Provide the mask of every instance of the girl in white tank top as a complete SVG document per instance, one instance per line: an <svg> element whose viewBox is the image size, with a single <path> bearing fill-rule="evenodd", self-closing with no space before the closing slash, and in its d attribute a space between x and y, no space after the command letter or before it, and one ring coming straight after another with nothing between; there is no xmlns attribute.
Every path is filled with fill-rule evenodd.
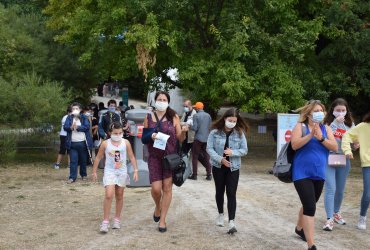
<svg viewBox="0 0 370 250"><path fill-rule="evenodd" d="M127 171L127 158L128 156L134 169L134 173L133 177L134 181L138 181L138 172L137 163L130 144L128 140L122 138L123 136L123 129L121 124L115 121L110 127L111 138L102 142L98 153L94 162L92 177L95 182L97 179L97 171L100 160L105 156L106 157L103 180L105 189L104 208L103 206L104 214L104 218L100 228L100 233L107 233L110 226L109 217L113 197L116 197L116 210L112 228L115 229L120 229L120 220L123 203L123 197L124 189L130 181Z"/></svg>

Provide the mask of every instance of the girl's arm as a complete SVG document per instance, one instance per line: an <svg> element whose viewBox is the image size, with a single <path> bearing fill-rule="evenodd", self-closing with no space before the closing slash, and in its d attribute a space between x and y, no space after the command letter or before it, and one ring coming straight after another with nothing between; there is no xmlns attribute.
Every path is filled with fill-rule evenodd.
<svg viewBox="0 0 370 250"><path fill-rule="evenodd" d="M106 141L103 141L100 146L98 154L97 153L96 157L94 161L92 174L93 180L94 181L98 180L97 179L97 169L100 162L104 155L106 147Z"/></svg>
<svg viewBox="0 0 370 250"><path fill-rule="evenodd" d="M80 126L79 127L78 125L76 130L79 132L85 132L89 131L90 127L90 123L88 119L86 117L82 117L81 115L81 121L82 121Z"/></svg>
<svg viewBox="0 0 370 250"><path fill-rule="evenodd" d="M179 141L181 143L185 140L186 136L186 131L183 131L180 124L180 120L177 114L173 119L173 123L175 127L176 131L176 137Z"/></svg>
<svg viewBox="0 0 370 250"><path fill-rule="evenodd" d="M134 174L133 177L135 182L138 181L138 171L137 162L132 149L130 142L128 140L124 139L124 141L126 145L127 154L129 158L134 170Z"/></svg>
<svg viewBox="0 0 370 250"><path fill-rule="evenodd" d="M209 153L210 158L220 163L222 162L223 156L218 154L214 148L214 135L216 131L217 130L212 130L209 135L207 141L207 148L206 148L208 155Z"/></svg>
<svg viewBox="0 0 370 250"><path fill-rule="evenodd" d="M342 143L341 146L344 153L348 158L353 159L353 155L351 149L351 143L357 143L358 141L358 133L357 129L358 127L356 126L345 133L342 139Z"/></svg>
<svg viewBox="0 0 370 250"><path fill-rule="evenodd" d="M70 132L73 130L71 129L72 123L72 117L69 115L66 119L65 123L64 123L63 127L65 131Z"/></svg>
<svg viewBox="0 0 370 250"><path fill-rule="evenodd" d="M239 149L232 149L231 152L230 156L238 156L240 157L246 155L248 151L247 143L246 138L244 133L242 133L241 140L242 138L241 142L240 147Z"/></svg>

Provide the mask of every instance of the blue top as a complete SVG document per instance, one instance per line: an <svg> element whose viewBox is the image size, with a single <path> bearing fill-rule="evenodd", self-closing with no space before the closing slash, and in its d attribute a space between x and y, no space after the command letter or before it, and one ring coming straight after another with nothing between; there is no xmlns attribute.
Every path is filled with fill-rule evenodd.
<svg viewBox="0 0 370 250"><path fill-rule="evenodd" d="M306 178L316 180L325 180L325 171L328 159L329 151L320 141L313 137L302 147L296 151L293 161L293 181L301 180ZM324 125L320 124L320 126L323 136L327 137L326 129ZM310 133L308 125L306 127L306 134Z"/></svg>
<svg viewBox="0 0 370 250"><path fill-rule="evenodd" d="M202 142L207 142L208 136L209 134L212 121L211 116L207 113L202 110L199 110L193 117L193 124L191 127L192 130L195 131L195 137L194 139L199 141Z"/></svg>
<svg viewBox="0 0 370 250"><path fill-rule="evenodd" d="M226 141L226 132L215 129L210 132L207 143L207 151L210 156L212 166L219 168L222 166L221 161L223 158L224 148ZM246 137L245 137L244 133L239 134L238 132L233 129L229 137L229 147L232 151L232 156L228 157L231 164L230 170L233 171L240 169L241 165L241 157L247 154L248 150Z"/></svg>

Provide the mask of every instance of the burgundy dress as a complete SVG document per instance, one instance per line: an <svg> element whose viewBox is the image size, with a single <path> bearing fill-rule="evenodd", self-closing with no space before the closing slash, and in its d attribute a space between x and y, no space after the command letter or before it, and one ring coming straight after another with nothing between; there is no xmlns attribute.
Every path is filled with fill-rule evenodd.
<svg viewBox="0 0 370 250"><path fill-rule="evenodd" d="M165 120L161 122L161 126L160 127L159 132L166 134L170 136L167 142L165 150L158 149L153 147L153 142L148 143L148 149L149 155L148 159L149 177L150 183L157 181L161 181L167 178L172 177L172 171L168 169L164 169L162 166L162 160L165 155L172 154L177 152L177 145L176 130L172 121ZM148 124L148 128L152 128L156 127L157 123L152 120L151 114L147 115Z"/></svg>

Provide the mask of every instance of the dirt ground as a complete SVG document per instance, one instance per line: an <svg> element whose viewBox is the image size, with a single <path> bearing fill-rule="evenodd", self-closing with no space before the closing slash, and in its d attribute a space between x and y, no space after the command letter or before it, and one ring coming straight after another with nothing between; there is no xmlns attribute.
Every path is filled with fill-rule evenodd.
<svg viewBox="0 0 370 250"><path fill-rule="evenodd" d="M283 184L267 172L274 160L273 150L268 149L259 154L251 152L245 157L237 194L236 224L238 232L232 236L227 234L227 227L216 227L215 222L217 211L214 196L214 183L206 180L200 175L197 181L187 180L183 186L179 188L174 186L172 202L167 221L168 232L162 234L158 232L157 225L152 219L154 207L149 188L126 188L122 220L122 228L118 230L111 230L105 235L101 235L98 230L102 217L102 202L105 188L100 184L78 181L73 184L66 184L69 168L52 169L50 164L9 165L0 169L0 249L184 249L307 249L306 243L299 239L294 232L296 216L300 206L300 202L292 184ZM359 170L355 168L348 181L346 195L342 209L342 213L348 224L344 226L335 225L334 232L324 232L321 228L325 220L325 214L322 198L318 203L315 238L318 249L370 249L370 229L363 231L356 230L362 186ZM204 168L200 166L200 174L206 174ZM88 168L89 175L92 168Z"/></svg>

